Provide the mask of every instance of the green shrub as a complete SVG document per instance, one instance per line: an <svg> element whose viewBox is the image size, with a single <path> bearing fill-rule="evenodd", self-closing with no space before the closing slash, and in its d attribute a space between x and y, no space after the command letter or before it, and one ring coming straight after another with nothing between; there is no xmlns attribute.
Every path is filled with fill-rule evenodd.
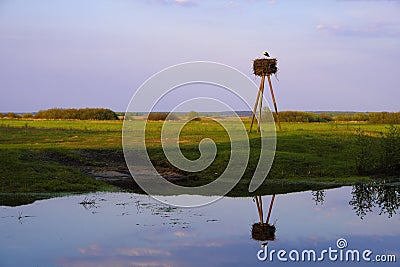
<svg viewBox="0 0 400 267"><path fill-rule="evenodd" d="M382 133L381 146L383 150L382 159L382 167L386 174L393 175L400 175L400 129L392 125L387 128L387 133Z"/></svg>
<svg viewBox="0 0 400 267"><path fill-rule="evenodd" d="M24 113L23 115L22 113L22 118L26 119L33 118L34 117L32 113Z"/></svg>
<svg viewBox="0 0 400 267"><path fill-rule="evenodd" d="M365 131L358 128L356 131L356 142L358 149L356 156L356 167L358 174L363 175L367 175L375 173L379 167L377 165L379 161L379 154L377 150L379 147L377 144L376 138L367 135Z"/></svg>
<svg viewBox="0 0 400 267"><path fill-rule="evenodd" d="M358 151L356 157L356 169L360 175L400 175L400 129L392 125L392 126L385 128L388 130L380 134L380 138L370 136L358 128L356 135L356 142L358 147Z"/></svg>
<svg viewBox="0 0 400 267"><path fill-rule="evenodd" d="M71 108L69 109L53 108L46 110L41 110L35 114L35 118L44 119L66 119L89 120L116 120L117 118L116 113L109 109L99 108L93 108L73 109Z"/></svg>
<svg viewBox="0 0 400 267"><path fill-rule="evenodd" d="M176 120L177 118L177 116L173 114L171 114L167 112L152 112L148 114L148 118L146 119L153 121L165 121L167 118L167 116L169 120Z"/></svg>
<svg viewBox="0 0 400 267"><path fill-rule="evenodd" d="M6 118L14 119L17 118L21 118L21 115L17 114L13 112L9 112L2 115L4 116L1 117Z"/></svg>
<svg viewBox="0 0 400 267"><path fill-rule="evenodd" d="M187 116L188 116L189 120L195 121L199 121L202 119L199 117L200 115L198 112L194 111L190 111Z"/></svg>

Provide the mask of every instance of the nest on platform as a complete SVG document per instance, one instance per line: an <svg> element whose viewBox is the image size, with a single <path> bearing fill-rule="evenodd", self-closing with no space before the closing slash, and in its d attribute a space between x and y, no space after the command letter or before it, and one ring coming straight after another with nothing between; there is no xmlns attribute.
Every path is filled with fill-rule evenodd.
<svg viewBox="0 0 400 267"><path fill-rule="evenodd" d="M263 241L271 241L275 240L275 236L276 228L274 225L270 225L265 223L256 223L252 225L252 237L254 240Z"/></svg>
<svg viewBox="0 0 400 267"><path fill-rule="evenodd" d="M253 71L255 75L259 76L263 76L267 75L276 74L278 70L277 65L277 59L275 58L258 58L260 59L255 59L253 62Z"/></svg>

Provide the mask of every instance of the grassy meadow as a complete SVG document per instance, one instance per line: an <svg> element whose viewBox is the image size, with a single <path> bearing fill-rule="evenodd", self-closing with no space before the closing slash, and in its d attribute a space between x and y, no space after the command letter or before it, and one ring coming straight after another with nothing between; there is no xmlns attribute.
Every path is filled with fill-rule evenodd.
<svg viewBox="0 0 400 267"><path fill-rule="evenodd" d="M117 120L109 121L0 119L0 192L7 193L84 192L102 190L115 190L116 186L94 179L90 174L92 170L128 172L123 156L121 133L123 122ZM304 187L311 185L325 187L351 184L361 181L368 181L380 175L360 174L358 167L362 152L365 148L359 137L362 131L362 136L376 141L382 138L381 133L387 131L388 125L357 123L348 123L331 122L327 123L282 123L282 131L277 131L277 147L275 159L267 180L261 190L268 191L272 188L282 191L289 191L288 185ZM146 145L151 159L159 172L166 175L173 174L183 178L177 182L189 186L195 186L207 183L219 176L229 160L230 154L230 144L228 135L219 124L208 120L189 122L183 129L180 135L180 147L184 155L193 160L200 156L198 145L199 141L206 137L213 139L217 145L218 151L216 159L207 169L197 173L186 173L177 169L166 160L160 142L160 133L163 121L149 121L146 130ZM260 133L253 132L249 134L251 149L249 162L243 178L234 191L238 196L247 190L247 186L257 165L260 146ZM242 119L248 129L250 119Z"/></svg>

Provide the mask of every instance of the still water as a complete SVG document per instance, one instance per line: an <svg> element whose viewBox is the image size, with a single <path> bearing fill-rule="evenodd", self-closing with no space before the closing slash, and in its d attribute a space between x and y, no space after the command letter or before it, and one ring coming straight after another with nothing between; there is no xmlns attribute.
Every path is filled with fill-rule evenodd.
<svg viewBox="0 0 400 267"><path fill-rule="evenodd" d="M269 224L276 226L275 239L268 241L260 241L252 239L252 225L260 222L260 215L254 198L226 198L204 207L190 209L165 206L144 195L125 193L102 193L70 196L37 201L32 204L15 207L0 206L0 266L269 266L273 265L306 266L367 266L400 266L400 244L399 187L393 186L386 188L360 186L358 187L344 187L321 191L310 191L280 195L276 195L270 213ZM327 255L322 261L301 261L301 253L305 250L314 250L319 258L322 250L331 248L339 251L336 241L341 238L346 240L348 246L342 250L372 251L371 260L377 255L395 255L396 262L378 263L374 262L330 260ZM260 261L256 254L261 250L268 253L272 250L285 250L287 262L280 261L275 254L272 260ZM272 196L262 196L264 221L270 207ZM288 253L296 249L300 254L300 261L290 260Z"/></svg>

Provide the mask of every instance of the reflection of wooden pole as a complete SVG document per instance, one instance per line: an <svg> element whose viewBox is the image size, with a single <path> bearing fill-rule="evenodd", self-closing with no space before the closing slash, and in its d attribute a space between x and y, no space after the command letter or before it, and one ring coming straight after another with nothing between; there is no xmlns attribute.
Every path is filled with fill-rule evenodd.
<svg viewBox="0 0 400 267"><path fill-rule="evenodd" d="M272 197L269 209L267 218L266 222L268 225L270 217L274 201L275 197L275 193Z"/></svg>
<svg viewBox="0 0 400 267"><path fill-rule="evenodd" d="M262 198L263 197L259 196L260 209L261 215L261 217L260 220L261 218L260 222L263 223L263 209Z"/></svg>
<svg viewBox="0 0 400 267"><path fill-rule="evenodd" d="M259 215L261 225L262 223L263 225L263 213L262 204L262 200L260 196L256 196L255 199L256 199L256 203Z"/></svg>
<svg viewBox="0 0 400 267"><path fill-rule="evenodd" d="M256 115L258 103L261 95L261 100L262 102L262 97L261 92L262 92L264 88L265 76L263 75L261 80L259 88L258 93L254 107L253 111L252 118L250 126L250 128L249 132L251 132L254 121Z"/></svg>
<svg viewBox="0 0 400 267"><path fill-rule="evenodd" d="M278 124L279 130L281 130L281 128L278 112L277 106L273 90L272 85L271 78L270 80L270 75L267 75L269 85L272 98L276 114L276 116Z"/></svg>

